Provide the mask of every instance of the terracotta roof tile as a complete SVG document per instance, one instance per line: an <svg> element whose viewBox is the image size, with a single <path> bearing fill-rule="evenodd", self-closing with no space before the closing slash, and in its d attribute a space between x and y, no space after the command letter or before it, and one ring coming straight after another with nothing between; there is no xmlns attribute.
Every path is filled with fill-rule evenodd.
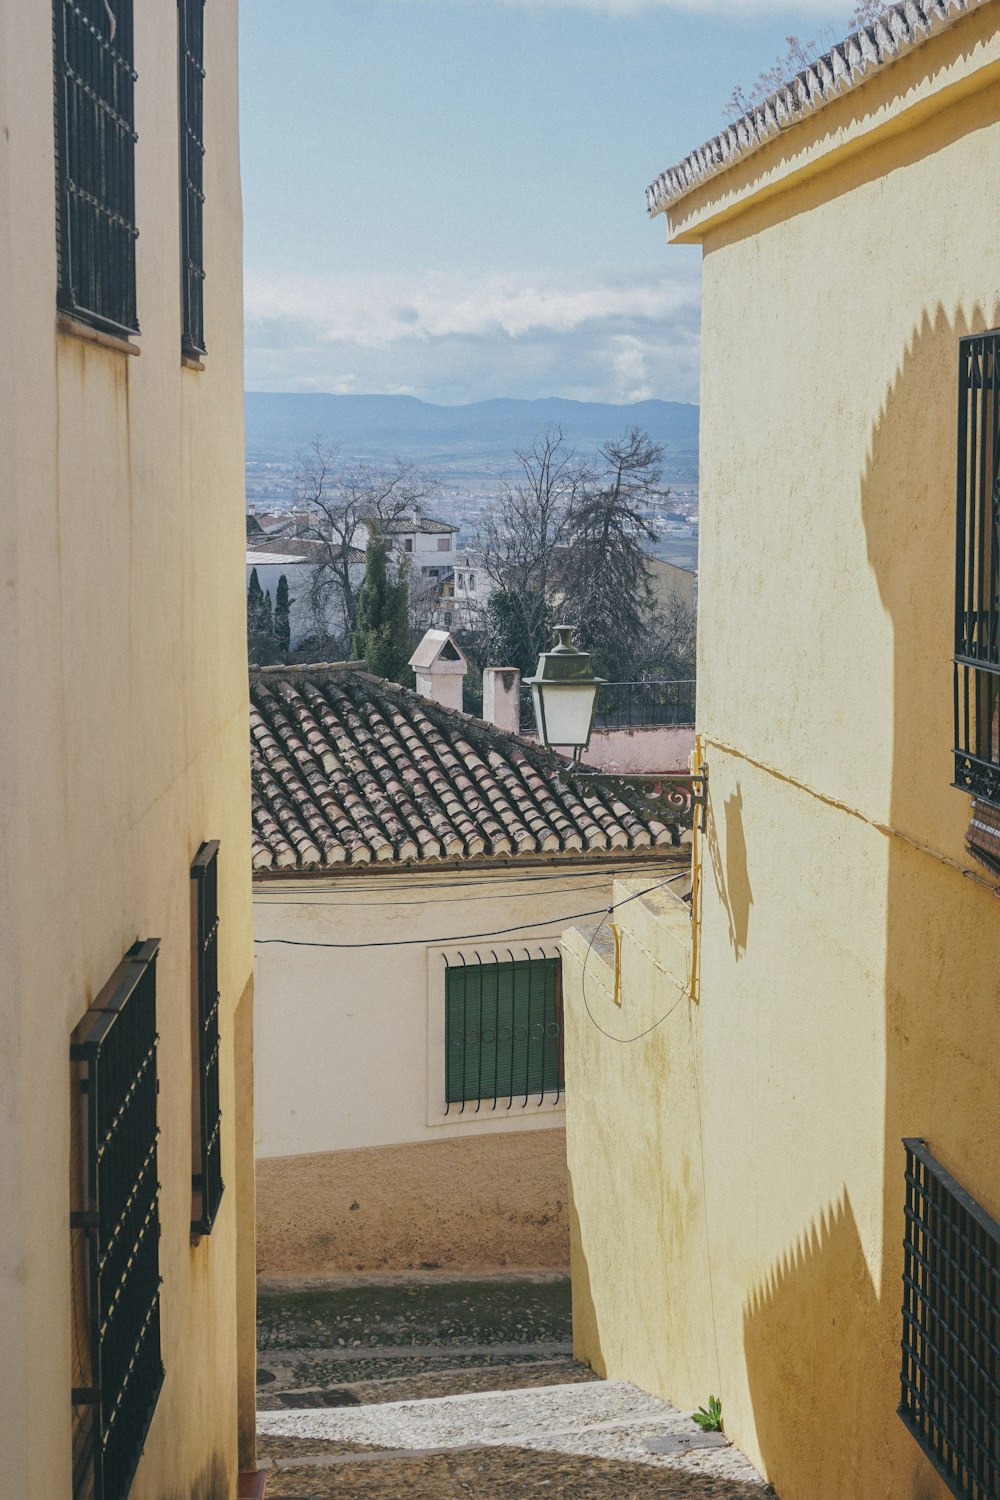
<svg viewBox="0 0 1000 1500"><path fill-rule="evenodd" d="M650 849L673 841L669 828L628 806L619 795L591 788L580 795L553 757L533 745L464 714L451 711L351 666L259 668L251 673L252 851L255 871L473 859L594 854Z"/></svg>

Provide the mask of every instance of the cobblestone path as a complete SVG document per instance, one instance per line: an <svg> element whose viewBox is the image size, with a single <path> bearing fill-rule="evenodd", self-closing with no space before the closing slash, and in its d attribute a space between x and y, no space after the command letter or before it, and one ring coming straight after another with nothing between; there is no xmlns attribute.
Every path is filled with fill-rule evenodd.
<svg viewBox="0 0 1000 1500"><path fill-rule="evenodd" d="M563 1500L761 1500L771 1493L743 1456L731 1446L703 1450L689 1416L623 1382L603 1382L571 1359L569 1285L563 1277L446 1282L434 1278L261 1293L259 1304L259 1457L268 1474L268 1500L459 1500L513 1500L534 1495Z"/></svg>

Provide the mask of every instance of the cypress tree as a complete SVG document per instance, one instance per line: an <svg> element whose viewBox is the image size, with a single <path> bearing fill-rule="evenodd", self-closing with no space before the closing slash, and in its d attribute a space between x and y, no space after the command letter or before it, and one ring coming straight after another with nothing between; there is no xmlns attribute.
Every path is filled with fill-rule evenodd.
<svg viewBox="0 0 1000 1500"><path fill-rule="evenodd" d="M269 590L265 593L261 615L261 634L273 641L274 635L273 608L271 595Z"/></svg>
<svg viewBox="0 0 1000 1500"><path fill-rule="evenodd" d="M249 637L261 633L263 620L264 596L258 577L256 566L251 572L247 593L247 631Z"/></svg>
<svg viewBox="0 0 1000 1500"><path fill-rule="evenodd" d="M273 631L275 642L279 649L287 652L290 648L290 599L287 575L280 575L277 586L274 610Z"/></svg>
<svg viewBox="0 0 1000 1500"><path fill-rule="evenodd" d="M410 679L409 659L412 649L408 620L408 585L405 564L401 564L395 580L390 575L387 541L372 526L367 544L365 576L358 594L357 625L352 638L352 656L363 661L374 675L407 684Z"/></svg>

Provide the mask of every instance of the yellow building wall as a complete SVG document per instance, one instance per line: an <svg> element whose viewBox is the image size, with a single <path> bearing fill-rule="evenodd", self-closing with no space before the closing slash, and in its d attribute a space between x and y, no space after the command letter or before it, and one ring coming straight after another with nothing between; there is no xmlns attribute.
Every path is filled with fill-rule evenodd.
<svg viewBox="0 0 1000 1500"><path fill-rule="evenodd" d="M206 8L206 368L181 369L176 0L143 0L135 4L139 349L137 358L57 332L51 6L0 1L0 597L2 601L0 813L0 1333L7 1394L0 1408L4 1500L47 1500L71 1496L70 1033L135 937L161 937L158 983L163 1388L132 1493L136 1500L230 1500L236 1489L238 1414L246 1460L253 1443L253 1258L251 949L242 443L241 210L237 143L236 0L213 0ZM211 1236L191 1245L191 859L204 838L220 838L220 956L224 1199Z"/></svg>
<svg viewBox="0 0 1000 1500"><path fill-rule="evenodd" d="M640 950L627 961L651 1020L680 1003L649 1037L624 1048L597 1033L567 966L567 1117L579 1353L688 1407L721 1394L727 1430L788 1500L941 1497L947 1492L897 1417L904 1187L901 1136L918 1135L992 1215L1000 1217L1000 1015L1000 913L987 881L966 875L967 798L950 788L957 339L1000 322L995 203L1000 142L996 6L968 18L676 206L673 233L704 241L698 714L711 772L698 1005L690 1005Z"/></svg>

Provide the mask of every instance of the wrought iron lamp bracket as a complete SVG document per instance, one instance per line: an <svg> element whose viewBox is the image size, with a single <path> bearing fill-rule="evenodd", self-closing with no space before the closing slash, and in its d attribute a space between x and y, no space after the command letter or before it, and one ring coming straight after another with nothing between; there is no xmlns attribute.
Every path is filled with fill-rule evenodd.
<svg viewBox="0 0 1000 1500"><path fill-rule="evenodd" d="M572 766L567 768L567 778L584 790L589 786L599 790L620 793L631 791L638 794L651 813L663 815L665 821L674 823L692 821L700 833L704 833L708 792L708 766L703 764L698 773L652 772L613 774L597 771L581 771Z"/></svg>

